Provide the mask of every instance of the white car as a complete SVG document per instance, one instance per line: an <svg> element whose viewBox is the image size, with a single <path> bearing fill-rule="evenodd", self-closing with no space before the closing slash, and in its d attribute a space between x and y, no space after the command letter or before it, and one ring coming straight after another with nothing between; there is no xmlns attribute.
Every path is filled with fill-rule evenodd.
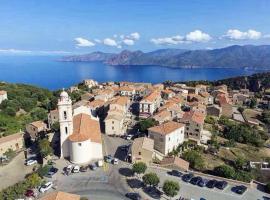
<svg viewBox="0 0 270 200"><path fill-rule="evenodd" d="M47 183L41 186L40 186L39 190L41 193L45 193L47 191L51 188L52 188L53 184L52 182L47 182Z"/></svg>
<svg viewBox="0 0 270 200"><path fill-rule="evenodd" d="M80 166L77 165L75 166L74 167L72 170L73 173L79 173L80 171Z"/></svg>
<svg viewBox="0 0 270 200"><path fill-rule="evenodd" d="M132 139L132 135L127 135L126 138L127 140L131 140Z"/></svg>
<svg viewBox="0 0 270 200"><path fill-rule="evenodd" d="M30 159L26 161L25 164L25 165L29 166L32 165L37 164L37 160L31 159Z"/></svg>
<svg viewBox="0 0 270 200"><path fill-rule="evenodd" d="M117 165L119 162L120 161L116 158L115 158L112 160L112 164Z"/></svg>

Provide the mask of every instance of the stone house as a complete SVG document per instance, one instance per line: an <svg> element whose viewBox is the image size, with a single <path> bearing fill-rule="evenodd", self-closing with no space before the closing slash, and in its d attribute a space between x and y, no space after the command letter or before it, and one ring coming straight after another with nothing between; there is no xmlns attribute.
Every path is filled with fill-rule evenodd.
<svg viewBox="0 0 270 200"><path fill-rule="evenodd" d="M7 92L3 90L0 90L0 105L4 100L8 99L7 94Z"/></svg>
<svg viewBox="0 0 270 200"><path fill-rule="evenodd" d="M185 125L177 122L171 121L169 121L157 126L152 127L148 129L148 133L150 138L154 140L154 149L161 153L161 154L166 155L170 152L177 148L180 143L181 145L184 141L184 135Z"/></svg>
<svg viewBox="0 0 270 200"><path fill-rule="evenodd" d="M222 112L222 108L217 105L209 105L208 107L207 105L206 111L207 115L212 115L213 116L220 117Z"/></svg>
<svg viewBox="0 0 270 200"><path fill-rule="evenodd" d="M1 156L10 149L14 151L18 151L22 149L24 146L24 144L23 133L17 133L15 134L14 134L3 137L0 138L0 156Z"/></svg>
<svg viewBox="0 0 270 200"><path fill-rule="evenodd" d="M147 164L150 164L152 161L154 154L154 140L151 139L146 137L140 137L135 139L134 139L133 143L131 147L131 159L132 163L139 162L143 162Z"/></svg>
<svg viewBox="0 0 270 200"><path fill-rule="evenodd" d="M48 128L51 129L52 125L55 123L59 122L59 113L57 109L53 110L51 110L48 115Z"/></svg>
<svg viewBox="0 0 270 200"><path fill-rule="evenodd" d="M43 132L47 131L47 125L42 121L35 121L26 125L26 133L30 136L32 140L35 140L38 136L39 138L39 134Z"/></svg>
<svg viewBox="0 0 270 200"><path fill-rule="evenodd" d="M140 108L139 113L140 117L148 117L152 115L160 106L161 101L162 99L159 91L154 91L148 95L141 100L140 103Z"/></svg>
<svg viewBox="0 0 270 200"><path fill-rule="evenodd" d="M200 144L201 136L202 138L203 127L204 123L205 115L199 112L195 111L188 111L190 112L185 112L182 118L179 119L179 122L185 124L185 139L194 141L195 142L198 144Z"/></svg>

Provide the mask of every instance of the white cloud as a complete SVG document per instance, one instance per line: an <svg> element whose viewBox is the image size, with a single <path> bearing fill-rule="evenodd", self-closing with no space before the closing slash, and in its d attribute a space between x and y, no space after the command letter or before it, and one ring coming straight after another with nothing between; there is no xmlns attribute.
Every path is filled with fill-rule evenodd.
<svg viewBox="0 0 270 200"><path fill-rule="evenodd" d="M270 34L267 34L262 37L266 38L270 38Z"/></svg>
<svg viewBox="0 0 270 200"><path fill-rule="evenodd" d="M109 38L105 38L103 41L104 44L108 46L116 46L117 47L118 46L117 42L113 39Z"/></svg>
<svg viewBox="0 0 270 200"><path fill-rule="evenodd" d="M130 39L125 39L124 38L123 43L129 46L131 46L135 44L134 40Z"/></svg>
<svg viewBox="0 0 270 200"><path fill-rule="evenodd" d="M75 41L77 42L76 46L81 47L90 47L95 46L95 43L94 43L89 40L79 37L74 39L76 40Z"/></svg>
<svg viewBox="0 0 270 200"><path fill-rule="evenodd" d="M232 40L248 40L248 39L252 40L256 40L261 38L262 36L261 32L256 31L251 29L245 32L243 32L237 29L232 29L228 30L226 34L222 37L225 38Z"/></svg>
<svg viewBox="0 0 270 200"><path fill-rule="evenodd" d="M212 39L210 35L199 30L195 30L195 31L188 33L185 38L187 40L185 41L196 42L206 42Z"/></svg>
<svg viewBox="0 0 270 200"><path fill-rule="evenodd" d="M155 44L160 45L175 45L184 43L199 42L206 42L212 39L210 35L199 30L195 30L195 31L189 33L184 36L178 35L170 37L158 38L152 38L150 41Z"/></svg>
<svg viewBox="0 0 270 200"><path fill-rule="evenodd" d="M153 43L159 45L174 45L182 43L184 43L184 37L177 35L175 36L170 37L158 38L154 38L150 40Z"/></svg>
<svg viewBox="0 0 270 200"><path fill-rule="evenodd" d="M133 32L135 33L132 33L127 37L134 40L136 40L140 39L140 34L137 32Z"/></svg>

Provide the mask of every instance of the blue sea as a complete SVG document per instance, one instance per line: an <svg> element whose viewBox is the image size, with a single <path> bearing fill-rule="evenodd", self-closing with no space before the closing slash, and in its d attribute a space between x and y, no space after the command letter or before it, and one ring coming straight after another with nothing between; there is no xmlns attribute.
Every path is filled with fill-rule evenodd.
<svg viewBox="0 0 270 200"><path fill-rule="evenodd" d="M200 80L215 80L242 75L250 75L259 71L254 71L239 69L221 69L223 68L215 69L210 68L198 69L178 69L166 67L154 66L109 66L99 62L58 62L59 56L12 56L2 55L0 58L0 81L15 83L25 83L44 87L52 90L56 89L65 88L80 82L84 79L94 79L99 82L112 81L123 81L144 82L159 83L168 80L177 81Z"/></svg>

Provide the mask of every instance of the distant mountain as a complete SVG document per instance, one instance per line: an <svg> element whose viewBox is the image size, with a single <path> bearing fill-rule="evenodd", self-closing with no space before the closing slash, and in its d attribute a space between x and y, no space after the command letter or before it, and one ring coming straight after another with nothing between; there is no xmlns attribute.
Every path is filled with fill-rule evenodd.
<svg viewBox="0 0 270 200"><path fill-rule="evenodd" d="M62 61L82 62L97 61L101 61L107 64L112 65L135 65L157 65L170 67L189 68L238 68L261 69L270 69L270 45L263 45L259 46L249 45L241 46L235 45L224 48L211 50L196 50L174 49L161 49L156 51L145 53L141 51L131 51L125 50L118 54L112 54L100 52L96 52L84 55L63 57Z"/></svg>

